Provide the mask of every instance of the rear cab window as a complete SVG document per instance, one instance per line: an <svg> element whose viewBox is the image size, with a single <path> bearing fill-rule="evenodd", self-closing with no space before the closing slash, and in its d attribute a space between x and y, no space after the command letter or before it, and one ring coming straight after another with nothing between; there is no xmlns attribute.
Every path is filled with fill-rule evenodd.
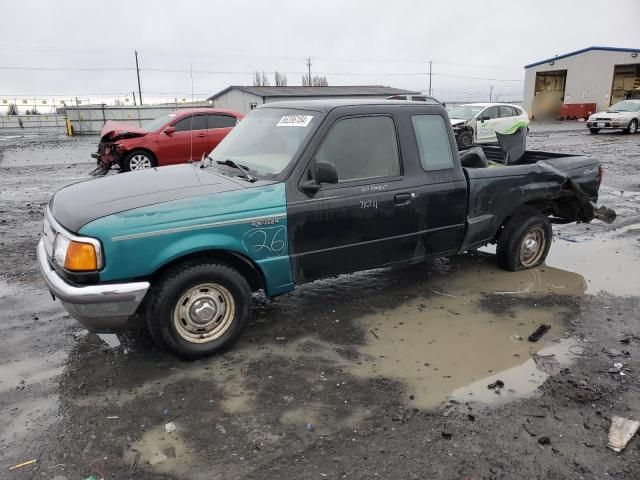
<svg viewBox="0 0 640 480"><path fill-rule="evenodd" d="M391 117L383 115L344 118L337 121L328 132L315 156L316 161L323 161L331 163L335 166L338 176L338 184L368 179L387 177L396 177L401 175L400 157L394 121Z"/></svg>
<svg viewBox="0 0 640 480"><path fill-rule="evenodd" d="M443 117L439 115L431 114L420 114L418 115L412 115L411 119L419 152L421 166L426 171L434 171L454 168L454 162L448 130Z"/></svg>

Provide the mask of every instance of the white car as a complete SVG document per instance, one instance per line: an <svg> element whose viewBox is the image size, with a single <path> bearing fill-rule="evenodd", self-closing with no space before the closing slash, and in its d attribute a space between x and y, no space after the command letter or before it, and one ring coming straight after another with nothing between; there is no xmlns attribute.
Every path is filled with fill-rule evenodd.
<svg viewBox="0 0 640 480"><path fill-rule="evenodd" d="M587 121L587 126L592 134L596 134L602 129L621 129L628 133L637 133L640 122L640 100L632 99L618 102L611 106L605 112L597 112L590 116Z"/></svg>
<svg viewBox="0 0 640 480"><path fill-rule="evenodd" d="M451 123L459 146L468 147L475 143L497 142L496 132L507 134L513 133L520 128L528 128L529 120L527 112L517 105L498 103L473 103L451 106L447 108Z"/></svg>

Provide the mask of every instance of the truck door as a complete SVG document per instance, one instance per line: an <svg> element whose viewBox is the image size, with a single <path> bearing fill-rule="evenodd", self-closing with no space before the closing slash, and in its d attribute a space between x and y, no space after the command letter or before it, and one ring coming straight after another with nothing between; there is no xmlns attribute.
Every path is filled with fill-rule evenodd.
<svg viewBox="0 0 640 480"><path fill-rule="evenodd" d="M330 127L308 164L295 180L297 188L288 189L288 213L287 217L291 258L294 278L298 282L320 277L367 269L409 259L413 256L417 242L418 216L412 205L413 197L405 179L396 130L396 123L392 115L381 115L378 108L377 114L338 118ZM313 196L302 193L298 186L314 172L315 162L330 162L336 168L338 183L323 185Z"/></svg>
<svg viewBox="0 0 640 480"><path fill-rule="evenodd" d="M476 124L477 134L477 143L497 141L495 134L495 131L498 126L500 121L499 116L498 107L492 106L487 108L478 115Z"/></svg>

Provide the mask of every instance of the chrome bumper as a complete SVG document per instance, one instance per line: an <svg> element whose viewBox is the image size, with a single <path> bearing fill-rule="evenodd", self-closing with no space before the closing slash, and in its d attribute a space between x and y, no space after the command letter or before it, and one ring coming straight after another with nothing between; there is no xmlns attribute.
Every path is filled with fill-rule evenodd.
<svg viewBox="0 0 640 480"><path fill-rule="evenodd" d="M129 319L136 311L150 287L149 282L142 282L96 285L77 287L66 282L50 265L46 253L43 239L40 239L37 248L38 261L45 283L52 294L61 301L66 310L76 319L91 331L108 331L125 327Z"/></svg>

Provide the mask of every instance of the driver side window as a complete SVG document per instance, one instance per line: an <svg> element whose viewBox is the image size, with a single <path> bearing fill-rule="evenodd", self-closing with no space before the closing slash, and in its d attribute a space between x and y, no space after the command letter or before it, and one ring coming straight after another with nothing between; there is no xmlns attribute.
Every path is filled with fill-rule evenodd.
<svg viewBox="0 0 640 480"><path fill-rule="evenodd" d="M498 109L495 105L486 109L482 112L480 116L483 117L489 117L489 119L494 119L498 118Z"/></svg>
<svg viewBox="0 0 640 480"><path fill-rule="evenodd" d="M348 118L341 120L334 124L324 140L315 157L316 161L328 162L334 165L336 169L339 183L370 178L400 176L400 163L394 121L388 116L369 116Z"/></svg>

